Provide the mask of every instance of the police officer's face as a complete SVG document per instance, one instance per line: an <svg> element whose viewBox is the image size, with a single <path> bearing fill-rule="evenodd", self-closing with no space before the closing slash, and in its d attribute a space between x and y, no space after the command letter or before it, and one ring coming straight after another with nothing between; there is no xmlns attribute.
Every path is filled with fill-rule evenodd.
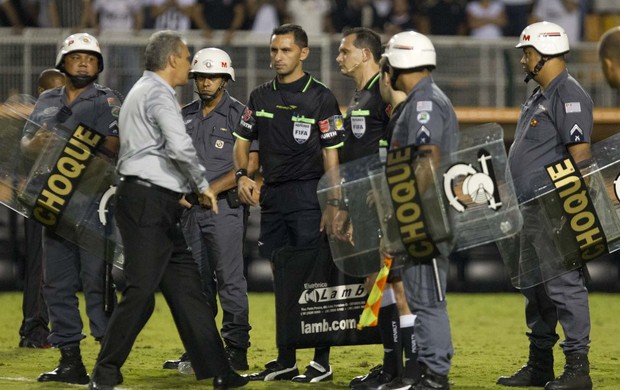
<svg viewBox="0 0 620 390"><path fill-rule="evenodd" d="M270 47L271 66L279 76L284 76L289 75L300 69L302 65L302 61L306 59L309 53L309 49L299 47L295 42L293 33L288 34L274 35L273 34Z"/></svg>
<svg viewBox="0 0 620 390"><path fill-rule="evenodd" d="M211 95L215 95L223 85L225 81L223 77L219 75L205 74L197 74L195 77L196 86L198 93L202 94Z"/></svg>
<svg viewBox="0 0 620 390"><path fill-rule="evenodd" d="M523 50L523 55L520 62L525 72L528 73L533 71L538 63L542 58L540 54L532 47L525 47Z"/></svg>
<svg viewBox="0 0 620 390"><path fill-rule="evenodd" d="M97 55L85 52L73 52L66 55L64 59L64 68L68 75L75 76L94 76L97 74L99 67L99 60Z"/></svg>
<svg viewBox="0 0 620 390"><path fill-rule="evenodd" d="M364 50L359 48L355 47L353 43L358 35L354 34L350 34L342 39L339 49L339 53L336 60L340 68L341 73L346 76L351 76L359 67L363 63L365 55Z"/></svg>

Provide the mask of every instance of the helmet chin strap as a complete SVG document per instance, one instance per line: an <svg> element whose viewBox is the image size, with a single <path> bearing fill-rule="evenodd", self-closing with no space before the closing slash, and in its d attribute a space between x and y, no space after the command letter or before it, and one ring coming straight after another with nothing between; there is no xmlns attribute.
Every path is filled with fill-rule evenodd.
<svg viewBox="0 0 620 390"><path fill-rule="evenodd" d="M64 62L59 69L60 71L64 73L71 83L75 88L79 89L83 88L97 80L99 73L93 76L77 76L71 75L66 71L64 67Z"/></svg>
<svg viewBox="0 0 620 390"><path fill-rule="evenodd" d="M197 90L195 91L199 96L201 100L203 103L207 104L213 101L221 92L225 85L225 81L222 81L220 85L216 91L212 94L201 93Z"/></svg>
<svg viewBox="0 0 620 390"><path fill-rule="evenodd" d="M527 83L535 77L540 71L546 62L549 58L547 57L541 57L541 58L532 71L527 74L524 80L525 83Z"/></svg>

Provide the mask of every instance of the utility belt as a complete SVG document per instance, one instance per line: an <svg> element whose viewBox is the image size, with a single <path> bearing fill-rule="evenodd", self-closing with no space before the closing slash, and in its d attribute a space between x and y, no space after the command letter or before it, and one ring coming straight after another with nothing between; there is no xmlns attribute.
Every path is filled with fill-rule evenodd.
<svg viewBox="0 0 620 390"><path fill-rule="evenodd" d="M230 208L239 208L242 204L239 198L237 188L233 188L226 191L219 193L217 199L219 200L226 199L227 202Z"/></svg>
<svg viewBox="0 0 620 390"><path fill-rule="evenodd" d="M238 196L237 188L233 188L226 191L219 193L216 200L226 200L229 207L232 208L239 208L242 204ZM199 205L198 195L194 193L186 195L186 200L193 205Z"/></svg>

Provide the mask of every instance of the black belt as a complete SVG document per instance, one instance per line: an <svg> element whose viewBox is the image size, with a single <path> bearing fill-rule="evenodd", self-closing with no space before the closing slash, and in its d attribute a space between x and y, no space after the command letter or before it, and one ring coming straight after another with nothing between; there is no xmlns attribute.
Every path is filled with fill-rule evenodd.
<svg viewBox="0 0 620 390"><path fill-rule="evenodd" d="M226 199L228 195L228 192L231 190L225 190L227 191L220 192L217 197L218 200Z"/></svg>
<svg viewBox="0 0 620 390"><path fill-rule="evenodd" d="M156 185L148 181L142 179L136 176L122 176L120 179L121 182L126 183L139 185L145 187L150 188L159 192L176 197L179 200L184 194Z"/></svg>

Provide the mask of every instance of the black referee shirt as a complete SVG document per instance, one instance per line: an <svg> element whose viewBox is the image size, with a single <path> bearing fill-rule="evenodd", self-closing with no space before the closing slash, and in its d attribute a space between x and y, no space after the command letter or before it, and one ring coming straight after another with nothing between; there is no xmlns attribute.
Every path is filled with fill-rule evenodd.
<svg viewBox="0 0 620 390"><path fill-rule="evenodd" d="M322 148L338 148L343 144L339 134L343 131L343 121L336 98L326 86L306 73L301 79L289 84L279 84L276 79L259 86L253 90L234 136L250 141L258 139L260 146L260 160L266 184L278 184L293 181L319 179L323 173Z"/></svg>
<svg viewBox="0 0 620 390"><path fill-rule="evenodd" d="M340 151L340 163L345 163L363 157L371 155L378 152L381 139L386 139L386 127L389 120L387 104L383 102L379 88L379 83L380 73L377 74L371 78L363 89L356 92L350 103L345 116L345 130L343 136L344 144Z"/></svg>

